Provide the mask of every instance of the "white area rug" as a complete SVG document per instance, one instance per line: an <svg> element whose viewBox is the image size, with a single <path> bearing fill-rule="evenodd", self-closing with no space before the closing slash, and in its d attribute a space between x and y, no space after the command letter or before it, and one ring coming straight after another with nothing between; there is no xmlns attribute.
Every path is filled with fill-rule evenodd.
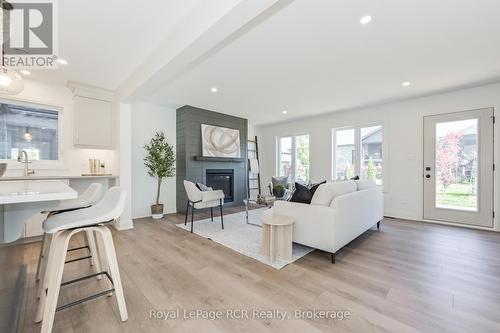
<svg viewBox="0 0 500 333"><path fill-rule="evenodd" d="M194 233L203 237L207 238L247 256L255 259L267 265L280 269L311 252L315 249L293 243L293 247L292 260L286 261L279 258L272 264L267 257L261 254L262 234L262 228L257 226L250 225L246 223L245 212L241 212L236 214L224 215L224 230L221 229L220 216L215 216L213 222L209 219L202 220L194 222ZM249 210L249 222L255 224L260 224L260 214L268 208ZM190 221L187 225L181 224L177 224L177 226L189 232L191 227Z"/></svg>

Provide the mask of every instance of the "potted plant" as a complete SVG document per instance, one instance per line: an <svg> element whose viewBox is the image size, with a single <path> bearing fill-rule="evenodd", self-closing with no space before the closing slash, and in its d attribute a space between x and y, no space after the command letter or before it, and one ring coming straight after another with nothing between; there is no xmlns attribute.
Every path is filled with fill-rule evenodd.
<svg viewBox="0 0 500 333"><path fill-rule="evenodd" d="M151 213L153 219L159 219L163 217L163 204L160 204L160 194L162 181L166 178L175 176L175 155L173 146L168 143L163 132L156 132L154 136L147 145L143 146L147 153L144 159L144 163L147 169L149 175L157 180L157 192L155 204L151 205Z"/></svg>
<svg viewBox="0 0 500 333"><path fill-rule="evenodd" d="M285 187L283 186L284 185L278 184L274 186L273 191L274 196L278 198L282 198L284 196L285 192Z"/></svg>

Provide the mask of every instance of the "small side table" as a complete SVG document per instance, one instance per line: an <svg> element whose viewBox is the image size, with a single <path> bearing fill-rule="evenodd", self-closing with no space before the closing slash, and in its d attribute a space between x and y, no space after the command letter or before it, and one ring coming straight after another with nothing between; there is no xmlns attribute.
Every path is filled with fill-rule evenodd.
<svg viewBox="0 0 500 333"><path fill-rule="evenodd" d="M294 220L293 218L287 216L270 214L262 214L261 219L263 230L262 254L269 256L270 261L273 262L278 258L286 260L292 260L292 236Z"/></svg>

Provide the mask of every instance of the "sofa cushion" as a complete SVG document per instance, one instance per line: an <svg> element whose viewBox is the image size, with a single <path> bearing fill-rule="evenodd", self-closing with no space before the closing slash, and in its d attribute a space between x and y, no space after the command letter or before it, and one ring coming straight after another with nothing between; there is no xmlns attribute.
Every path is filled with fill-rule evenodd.
<svg viewBox="0 0 500 333"><path fill-rule="evenodd" d="M374 180L358 180L356 181L357 189L358 191L367 189L372 188L378 186Z"/></svg>
<svg viewBox="0 0 500 333"><path fill-rule="evenodd" d="M326 181L324 181L324 182L316 184L314 184L310 186L305 186L301 184L296 182L295 185L295 189L290 199L288 200L291 202L296 202L301 203L310 204L313 197L315 193L319 186L326 183Z"/></svg>
<svg viewBox="0 0 500 333"><path fill-rule="evenodd" d="M341 195L357 191L356 183L353 181L343 181L341 182L326 183L319 186L314 195L311 201L311 204L314 205L329 206L334 198Z"/></svg>

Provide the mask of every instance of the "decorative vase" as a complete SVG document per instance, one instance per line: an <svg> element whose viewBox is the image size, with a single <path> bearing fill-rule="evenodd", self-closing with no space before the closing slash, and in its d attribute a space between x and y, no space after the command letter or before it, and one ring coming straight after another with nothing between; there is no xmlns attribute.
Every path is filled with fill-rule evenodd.
<svg viewBox="0 0 500 333"><path fill-rule="evenodd" d="M163 218L163 211L164 205L162 204L153 204L155 205L151 205L151 210L152 218L155 219L159 219Z"/></svg>

